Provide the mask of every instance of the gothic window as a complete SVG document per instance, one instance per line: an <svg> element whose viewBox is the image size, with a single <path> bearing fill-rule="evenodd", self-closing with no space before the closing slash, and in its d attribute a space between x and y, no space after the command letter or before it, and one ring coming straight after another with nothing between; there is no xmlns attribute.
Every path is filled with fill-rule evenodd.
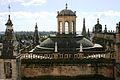
<svg viewBox="0 0 120 80"><path fill-rule="evenodd" d="M62 22L60 22L60 34L62 34Z"/></svg>
<svg viewBox="0 0 120 80"><path fill-rule="evenodd" d="M65 22L65 34L66 34L70 33L68 31L69 27L68 29L69 25L68 27L68 22Z"/></svg>
<svg viewBox="0 0 120 80"><path fill-rule="evenodd" d="M4 62L4 67L5 77L8 79L12 78L12 66L10 62Z"/></svg>

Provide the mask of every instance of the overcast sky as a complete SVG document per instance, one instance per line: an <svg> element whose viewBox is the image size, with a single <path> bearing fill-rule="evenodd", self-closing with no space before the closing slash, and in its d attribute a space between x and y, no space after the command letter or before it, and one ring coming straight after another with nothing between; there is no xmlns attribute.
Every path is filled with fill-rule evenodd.
<svg viewBox="0 0 120 80"><path fill-rule="evenodd" d="M103 29L104 29L104 25L107 25L108 30L115 30L116 24L116 23L120 21L120 0L0 0L0 31L5 31L5 27L6 28L5 24L7 21L9 12L8 7L9 3L11 6L10 13L12 22L13 22L14 31L34 31L35 24L37 21L39 31L57 31L57 21L56 17L57 15L57 11L60 11L65 8L65 4L67 3L68 5L68 9L70 9L74 11L76 11L77 19L76 28L77 26L77 31L81 31L82 29L83 23L82 25L83 19L84 17L86 21L86 26L87 30L89 28L91 32L93 27L96 23L98 18L100 19L100 23L103 25Z"/></svg>

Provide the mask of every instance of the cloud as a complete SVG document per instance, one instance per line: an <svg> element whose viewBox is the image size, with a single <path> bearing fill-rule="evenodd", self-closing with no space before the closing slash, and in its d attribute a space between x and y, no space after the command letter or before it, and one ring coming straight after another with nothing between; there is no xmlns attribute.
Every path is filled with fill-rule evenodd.
<svg viewBox="0 0 120 80"><path fill-rule="evenodd" d="M20 11L18 12L11 12L10 14L14 16L16 17L14 18L21 19L28 19L41 17L39 18L47 18L51 16L55 16L56 13L52 12L42 11L44 12L30 12ZM0 16L3 17L4 17L10 13L8 12L2 12L1 14L0 12Z"/></svg>
<svg viewBox="0 0 120 80"><path fill-rule="evenodd" d="M24 6L37 5L41 5L47 2L47 0L0 0L0 4L3 5L12 3L16 3L19 2L20 4Z"/></svg>
<svg viewBox="0 0 120 80"><path fill-rule="evenodd" d="M112 17L120 17L120 11L117 11L110 10L106 11L96 12L79 12L81 16L82 15L85 17L91 17L96 18L105 17L109 17L107 16Z"/></svg>
<svg viewBox="0 0 120 80"><path fill-rule="evenodd" d="M108 10L109 11L105 11L93 12L76 12L78 13L77 16L77 27L80 31L80 28L82 28L83 22L83 18L87 19L86 20L86 28L89 28L91 31L93 27L97 22L97 18L101 19L100 20L100 22L103 26L103 30L104 29L104 25L106 25L110 28L107 29L111 30L115 30L116 23L119 22L120 18L120 11Z"/></svg>
<svg viewBox="0 0 120 80"><path fill-rule="evenodd" d="M17 27L16 30L32 30L30 31L34 30L34 26L35 23L38 22L38 24L40 31L47 31L45 30L52 31L57 30L57 21L56 17L57 13L55 12L41 11L43 12L30 12L24 11L21 11L17 12L11 12L11 18L15 27ZM78 32L81 28L82 30L83 18L87 19L86 20L86 28L90 28L91 31L93 27L96 24L97 20L97 18L100 18L100 23L103 25L107 24L110 27L108 28L113 28L111 27L115 28L112 26L115 26L116 22L119 22L120 18L120 11L116 11L110 10L109 11L97 12L77 12L77 25L76 23L77 30ZM9 12L3 12L1 13L0 14L1 27L2 25L3 27L6 22L7 21ZM33 27L25 27L26 26L30 26L32 25ZM21 27L22 26L24 27L26 28L25 29Z"/></svg>
<svg viewBox="0 0 120 80"><path fill-rule="evenodd" d="M37 21L40 31L44 31L49 30L47 31L57 30L55 29L56 27L56 23L57 25L56 20L56 11L55 13L53 12L49 12L45 11L41 12L29 12L21 11L17 12L11 12L11 19L14 25L15 30L20 31L18 30L23 31L25 30L32 31L34 30L34 26ZM2 26L4 26L4 25L7 21L9 12L2 12L4 13L0 13L0 18L1 16L0 20L1 22L2 20L1 25L0 27L1 29L0 32L1 30L4 31L5 29L5 27L1 27ZM52 27L50 28L48 30L48 27Z"/></svg>
<svg viewBox="0 0 120 80"><path fill-rule="evenodd" d="M24 2L26 0L10 0L13 2Z"/></svg>
<svg viewBox="0 0 120 80"><path fill-rule="evenodd" d="M25 6L34 5L39 5L43 4L47 2L47 0L24 0L24 2L20 3Z"/></svg>
<svg viewBox="0 0 120 80"><path fill-rule="evenodd" d="M107 11L101 12L96 12L92 13L94 17L100 17L98 18L103 17L109 17L107 16L112 17L120 17L120 11L116 11L111 10Z"/></svg>

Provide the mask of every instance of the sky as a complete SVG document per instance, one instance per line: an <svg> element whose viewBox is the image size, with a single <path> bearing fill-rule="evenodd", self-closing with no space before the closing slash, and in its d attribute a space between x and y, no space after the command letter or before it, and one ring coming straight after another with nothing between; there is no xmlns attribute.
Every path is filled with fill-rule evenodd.
<svg viewBox="0 0 120 80"><path fill-rule="evenodd" d="M11 16L11 19L13 23L14 32L15 31L34 31L35 25L37 21L38 29L40 31L57 31L57 20L56 15L57 17L57 11L61 11L61 10L65 9L65 5L67 2L68 6L68 9L71 9L72 11L76 11L77 18L76 27L77 31L82 31L83 23L83 18L85 18L86 26L87 30L89 28L91 32L92 30L92 29L97 22L97 18L99 18L100 22L100 24L102 24L104 30L105 25L107 25L107 29L110 30L116 30L116 22L117 24L120 20L120 8L119 3L120 5L120 0L0 0L0 31L5 31L6 28L5 23L7 22L9 13ZM9 7L8 9L9 3L11 7L9 12Z"/></svg>

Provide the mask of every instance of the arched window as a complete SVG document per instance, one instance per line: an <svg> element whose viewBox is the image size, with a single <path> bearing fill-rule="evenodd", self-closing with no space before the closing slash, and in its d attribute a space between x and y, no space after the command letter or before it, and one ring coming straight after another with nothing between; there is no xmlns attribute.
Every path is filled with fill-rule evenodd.
<svg viewBox="0 0 120 80"><path fill-rule="evenodd" d="M62 22L60 22L60 34L62 34Z"/></svg>
<svg viewBox="0 0 120 80"><path fill-rule="evenodd" d="M66 34L70 33L68 31L68 22L65 22L65 34Z"/></svg>

